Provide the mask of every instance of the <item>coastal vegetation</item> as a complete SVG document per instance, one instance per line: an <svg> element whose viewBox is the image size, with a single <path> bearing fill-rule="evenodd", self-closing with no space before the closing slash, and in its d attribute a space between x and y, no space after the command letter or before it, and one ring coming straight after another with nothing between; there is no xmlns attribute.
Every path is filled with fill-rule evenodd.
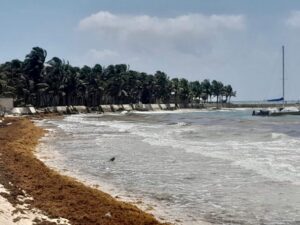
<svg viewBox="0 0 300 225"><path fill-rule="evenodd" d="M231 97L235 97L236 93L230 85L225 85L220 81L204 79L203 81L189 81L184 78L176 78L170 79L165 72L157 71L154 75L131 70L129 65L124 64L110 65L106 67L97 64L92 67L84 66L80 68L72 65L56 56L46 62L47 51L39 47L34 47L26 57L24 61L15 59L0 65L0 96L5 97L13 97L15 106L19 106L32 105L38 107L65 105L85 105L91 107L95 107L101 104L127 104L142 103L146 104L151 103L180 103L184 104L197 101L206 102L214 100L217 102L229 102Z"/></svg>

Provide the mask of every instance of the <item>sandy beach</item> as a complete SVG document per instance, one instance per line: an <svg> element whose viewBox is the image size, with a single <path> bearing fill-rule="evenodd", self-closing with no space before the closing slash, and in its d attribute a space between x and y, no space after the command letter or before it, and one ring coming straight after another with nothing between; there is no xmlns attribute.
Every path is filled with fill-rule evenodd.
<svg viewBox="0 0 300 225"><path fill-rule="evenodd" d="M34 156L33 152L39 140L44 134L44 130L35 126L34 123L27 118L6 118L0 128L0 196L0 223L3 224L67 224L90 225L103 224L121 224L126 225L143 224L147 225L161 224L153 216L142 211L135 206L117 200L108 194L87 186L69 177L61 175L47 167Z"/></svg>

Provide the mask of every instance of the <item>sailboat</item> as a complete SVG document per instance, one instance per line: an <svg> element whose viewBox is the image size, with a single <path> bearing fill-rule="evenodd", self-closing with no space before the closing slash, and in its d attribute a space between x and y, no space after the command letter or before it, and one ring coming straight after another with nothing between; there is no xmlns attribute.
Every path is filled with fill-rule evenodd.
<svg viewBox="0 0 300 225"><path fill-rule="evenodd" d="M281 108L273 109L264 109L256 111L254 110L252 114L254 116L272 116L291 115L300 115L300 110L296 107L285 107L285 102L286 104L285 97L285 49L283 45L282 47L282 97L274 99L270 99L266 101L271 102L282 102L283 106Z"/></svg>

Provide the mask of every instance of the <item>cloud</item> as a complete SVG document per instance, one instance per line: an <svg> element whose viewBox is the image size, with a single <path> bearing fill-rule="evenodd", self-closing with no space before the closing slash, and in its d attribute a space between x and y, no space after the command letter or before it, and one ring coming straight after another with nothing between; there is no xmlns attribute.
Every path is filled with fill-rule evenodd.
<svg viewBox="0 0 300 225"><path fill-rule="evenodd" d="M119 53L115 51L107 49L102 50L90 49L87 54L88 56L93 58L97 60L102 60L107 58L111 58L118 57L119 55Z"/></svg>
<svg viewBox="0 0 300 225"><path fill-rule="evenodd" d="M300 11L293 11L293 13L292 11L286 21L286 25L289 27L294 28L300 28Z"/></svg>
<svg viewBox="0 0 300 225"><path fill-rule="evenodd" d="M238 31L244 30L246 26L244 15L217 15L189 14L169 18L153 17L146 15L119 15L104 11L100 11L81 20L78 26L80 31L90 34L96 35L100 40L123 49L126 44L132 50L140 52L144 51L149 52L161 51L163 49L170 49L189 54L201 54L206 47L205 45L209 45L210 39L223 35L227 32Z"/></svg>
<svg viewBox="0 0 300 225"><path fill-rule="evenodd" d="M189 34L196 34L200 35L209 32L213 32L220 29L226 29L239 30L244 28L245 26L244 16L240 15L213 15L207 16L200 14L189 14L171 18L167 18L151 17L147 15L131 16L133 15L117 15L103 10L80 21L79 28L83 30L94 30L110 32L116 32L126 34L141 32L146 32L161 36L170 36L177 35L183 32L187 32Z"/></svg>

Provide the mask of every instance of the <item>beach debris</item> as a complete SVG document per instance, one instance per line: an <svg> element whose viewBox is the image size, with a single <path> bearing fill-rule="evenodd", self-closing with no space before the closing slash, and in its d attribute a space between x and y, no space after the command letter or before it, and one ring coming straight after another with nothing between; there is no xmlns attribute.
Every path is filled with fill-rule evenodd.
<svg viewBox="0 0 300 225"><path fill-rule="evenodd" d="M105 214L104 217L111 218L112 216L110 212L109 212Z"/></svg>
<svg viewBox="0 0 300 225"><path fill-rule="evenodd" d="M112 157L112 159L111 157L109 161L111 162L115 161L116 157Z"/></svg>

